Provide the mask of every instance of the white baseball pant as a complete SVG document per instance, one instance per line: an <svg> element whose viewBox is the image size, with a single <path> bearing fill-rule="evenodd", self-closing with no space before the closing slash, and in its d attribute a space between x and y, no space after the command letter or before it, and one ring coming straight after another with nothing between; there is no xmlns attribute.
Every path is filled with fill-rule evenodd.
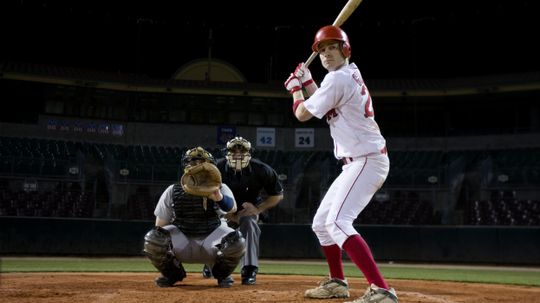
<svg viewBox="0 0 540 303"><path fill-rule="evenodd" d="M324 197L314 217L312 227L322 246L327 246L336 244L341 248L347 238L358 233L353 226L353 222L370 201L372 197L383 184L389 172L389 159L386 153L377 154L359 157L344 165L340 174L331 185Z"/></svg>

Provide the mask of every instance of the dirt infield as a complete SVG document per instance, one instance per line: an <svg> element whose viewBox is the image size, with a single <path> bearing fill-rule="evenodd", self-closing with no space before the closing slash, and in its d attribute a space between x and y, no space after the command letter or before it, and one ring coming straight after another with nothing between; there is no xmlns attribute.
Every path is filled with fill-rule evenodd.
<svg viewBox="0 0 540 303"><path fill-rule="evenodd" d="M0 277L0 302L9 302L47 303L54 302L79 303L93 302L97 303L112 302L117 303L130 302L173 303L221 303L284 302L344 302L344 299L321 300L303 299L303 290L316 286L319 278L311 276L259 275L256 286L244 286L239 283L239 275L233 275L236 281L234 287L227 289L218 288L214 279L202 279L200 274L188 272L188 277L171 288L157 288L152 282L156 275L151 273L17 273L2 273ZM540 288L523 286L457 283L451 282L396 280L387 280L397 291L401 303L406 303L503 302L540 302ZM351 296L355 298L361 295L366 286L362 278L349 279L351 287Z"/></svg>

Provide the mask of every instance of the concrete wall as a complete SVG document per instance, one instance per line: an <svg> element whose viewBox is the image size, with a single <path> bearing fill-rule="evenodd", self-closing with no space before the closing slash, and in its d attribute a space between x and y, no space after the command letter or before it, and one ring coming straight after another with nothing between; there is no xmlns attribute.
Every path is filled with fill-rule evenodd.
<svg viewBox="0 0 540 303"><path fill-rule="evenodd" d="M390 261L493 264L540 265L540 227L520 227L432 226L387 226L364 225L356 227L372 248L376 261ZM142 255L143 237L153 226L152 221L125 221L7 217L0 217L0 255L73 255L96 256L131 256ZM262 224L262 229L260 254L261 258L323 258L318 242L309 225L280 225Z"/></svg>

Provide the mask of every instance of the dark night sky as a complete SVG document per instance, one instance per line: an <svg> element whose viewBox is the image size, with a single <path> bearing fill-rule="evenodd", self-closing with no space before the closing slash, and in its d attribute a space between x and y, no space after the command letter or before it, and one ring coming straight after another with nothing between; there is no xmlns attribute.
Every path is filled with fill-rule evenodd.
<svg viewBox="0 0 540 303"><path fill-rule="evenodd" d="M143 5L124 1L20 1L3 0L0 5L2 16L0 22L1 40L0 61L21 61L126 73L143 73L153 78L168 78L182 65L192 60L207 57L210 43L212 47L212 57L232 63L252 82L283 81L299 62L307 59L311 53L310 47L315 33L321 26L332 23L346 1L342 0L318 1L293 0L251 1L147 1ZM392 78L453 77L540 71L540 47L536 45L540 28L539 5L533 0L502 1L446 0L364 0L343 28L350 36L352 48L352 61L358 64L366 78ZM317 61L312 67L315 73L321 71ZM209 44L210 30L213 38Z"/></svg>

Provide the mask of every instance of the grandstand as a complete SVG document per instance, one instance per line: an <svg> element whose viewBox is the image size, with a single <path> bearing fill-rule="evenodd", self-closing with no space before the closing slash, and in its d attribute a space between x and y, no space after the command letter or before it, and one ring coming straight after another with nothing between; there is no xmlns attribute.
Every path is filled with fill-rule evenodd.
<svg viewBox="0 0 540 303"><path fill-rule="evenodd" d="M254 156L275 167L285 187L285 200L263 217L266 222L304 224L309 223L318 203L341 167L333 156L327 128L322 121L314 120L302 126L291 116L288 97L278 85L175 80L159 81L137 75L119 75L51 66L4 62L0 65L0 96L14 104L15 110L2 111L0 125L0 216L100 218L130 220L153 220L152 210L164 188L179 179L181 154L189 147L201 144L219 158L223 147L220 130L227 128L251 140L256 147ZM356 222L360 224L393 225L496 225L540 226L540 110L536 101L540 92L540 75L533 73L520 75L446 80L375 80L368 82L375 98L377 119L388 141L391 169L386 183ZM295 141L295 129L308 127L314 129L313 147L299 147ZM276 136L273 147L258 143L257 136L260 127L274 129Z"/></svg>

